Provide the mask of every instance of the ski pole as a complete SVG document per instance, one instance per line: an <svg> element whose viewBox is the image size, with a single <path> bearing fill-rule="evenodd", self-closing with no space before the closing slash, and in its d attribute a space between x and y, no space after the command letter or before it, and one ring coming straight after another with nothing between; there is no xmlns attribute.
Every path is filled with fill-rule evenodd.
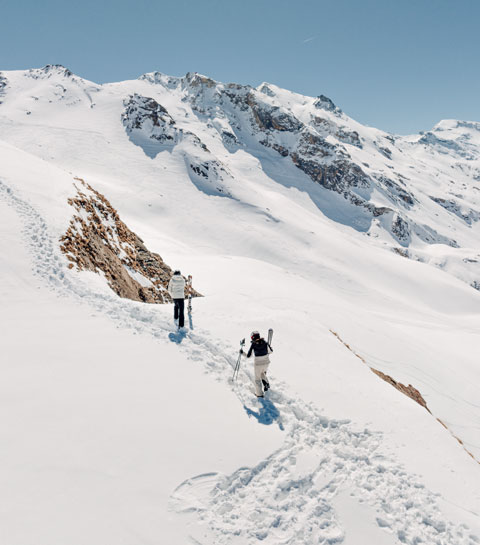
<svg viewBox="0 0 480 545"><path fill-rule="evenodd" d="M192 275L188 275L187 282L187 290L188 300L187 311L190 315L192 312Z"/></svg>
<svg viewBox="0 0 480 545"><path fill-rule="evenodd" d="M240 348L236 364L235 366L233 375L232 380L235 381L238 376L238 374L240 366L241 357L244 345L245 345L245 338L240 341Z"/></svg>

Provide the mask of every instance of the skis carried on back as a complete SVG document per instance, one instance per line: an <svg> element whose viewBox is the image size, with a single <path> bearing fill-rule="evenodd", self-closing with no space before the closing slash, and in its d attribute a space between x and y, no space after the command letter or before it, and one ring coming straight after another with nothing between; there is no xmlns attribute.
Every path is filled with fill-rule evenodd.
<svg viewBox="0 0 480 545"><path fill-rule="evenodd" d="M233 375L232 380L235 381L238 376L238 374L240 366L241 357L243 352L243 348L245 345L245 338L240 341L240 347L238 356Z"/></svg>
<svg viewBox="0 0 480 545"><path fill-rule="evenodd" d="M192 275L188 275L187 280L186 286L187 288L187 296L188 300L187 309L188 314L192 314Z"/></svg>
<svg viewBox="0 0 480 545"><path fill-rule="evenodd" d="M267 340L268 343L271 347L271 344L273 336L273 329L270 328L268 331L268 335Z"/></svg>

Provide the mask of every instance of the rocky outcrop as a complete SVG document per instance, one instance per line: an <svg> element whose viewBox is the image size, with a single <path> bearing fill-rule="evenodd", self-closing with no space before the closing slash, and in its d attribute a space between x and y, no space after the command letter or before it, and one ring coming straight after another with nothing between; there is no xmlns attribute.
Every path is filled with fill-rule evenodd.
<svg viewBox="0 0 480 545"><path fill-rule="evenodd" d="M125 109L121 117L126 130L129 135L135 130L148 130L148 138L164 144L174 144L179 142L184 136L183 131L175 126L175 122L166 109L152 98L134 94L124 101Z"/></svg>
<svg viewBox="0 0 480 545"><path fill-rule="evenodd" d="M351 352L361 361L370 368L370 370L380 378L417 403L429 412L433 417L433 415L420 391L410 384L407 386L397 381L390 376L368 365L367 361L360 355L356 352L341 338L337 332L330 330L333 335ZM435 419L450 432L453 437L459 442L467 453L478 463L480 463L465 446L462 440L452 433L452 432L444 422L438 418Z"/></svg>
<svg viewBox="0 0 480 545"><path fill-rule="evenodd" d="M398 242L403 245L407 246L411 238L411 234L408 222L399 214L394 214L394 219L391 226L391 232Z"/></svg>
<svg viewBox="0 0 480 545"><path fill-rule="evenodd" d="M314 103L314 107L317 109L322 109L333 113L338 115L342 113L341 109L337 107L331 99L322 94L318 96Z"/></svg>
<svg viewBox="0 0 480 545"><path fill-rule="evenodd" d="M276 94L264 83L258 91L250 87L234 84L222 85L202 76L194 77L190 74L184 88L193 94L185 97L196 111L203 115L218 116L220 109L227 118L232 131L223 130L221 134L222 140L227 141L229 147L241 145L241 141L254 135L260 144L275 151L282 157L289 157L294 165L310 177L312 181L343 196L348 203L362 208L374 218L391 211L391 208L377 206L365 199L361 193L369 193L372 188L372 179L351 159L342 142L362 149L362 143L357 132L348 130L339 123L314 115L311 127L305 124L289 111L266 101L265 96L272 97ZM323 96L317 99L315 108L341 115L341 110ZM397 192L409 201L407 192L398 187ZM244 134L246 125L250 127L249 134ZM329 141L332 135L339 143Z"/></svg>
<svg viewBox="0 0 480 545"><path fill-rule="evenodd" d="M48 64L42 68L34 69L30 69L27 73L26 71L26 76L35 79L42 79L49 78L55 75L60 75L69 78L77 79L70 70L66 68L62 65L57 64L55 65Z"/></svg>
<svg viewBox="0 0 480 545"><path fill-rule="evenodd" d="M126 226L120 219L117 212L111 205L106 198L81 179L76 178L77 195L68 201L75 211L67 231L60 239L60 248L70 262L69 267L103 274L112 290L121 297L148 303L166 303L172 301L166 287L173 272L159 255L148 250L141 239Z"/></svg>
<svg viewBox="0 0 480 545"><path fill-rule="evenodd" d="M193 133L178 127L175 121L164 107L152 98L134 94L125 99L124 103L125 109L121 116L122 122L131 141L142 148L149 157L154 158L163 149L176 147L183 157L192 181L198 189L210 195L231 196L230 192L223 182L227 180L231 181L233 178L224 165L217 159L213 155L204 143ZM235 142L233 134L232 145Z"/></svg>
<svg viewBox="0 0 480 545"><path fill-rule="evenodd" d="M405 183L400 176L397 182L386 176L381 174L378 174L373 176L373 177L380 185L393 201L404 208L409 209L418 202L411 193L403 187Z"/></svg>
<svg viewBox="0 0 480 545"><path fill-rule="evenodd" d="M397 381L390 376L374 368L371 368L372 372L373 372L383 380L388 383L423 407L430 413L432 412L429 409L425 400L419 391L415 387L410 384L407 386Z"/></svg>
<svg viewBox="0 0 480 545"><path fill-rule="evenodd" d="M428 408L425 400L419 391L411 385L406 386L392 378L392 377L374 368L369 366L370 370L385 381L392 385L399 391L406 395L426 409L430 414L431 412ZM333 335L351 352L366 365L368 365L367 361L357 353L341 338L337 332L330 330Z"/></svg>
<svg viewBox="0 0 480 545"><path fill-rule="evenodd" d="M262 131L296 132L300 131L303 127L303 124L291 114L276 106L270 106L257 102L252 92L247 95L247 103L250 107L252 113L257 127Z"/></svg>
<svg viewBox="0 0 480 545"><path fill-rule="evenodd" d="M474 222L480 221L480 212L465 207L461 207L459 203L452 199L447 199L431 196L430 197L432 200L441 206L446 210L464 221L467 225L471 226Z"/></svg>

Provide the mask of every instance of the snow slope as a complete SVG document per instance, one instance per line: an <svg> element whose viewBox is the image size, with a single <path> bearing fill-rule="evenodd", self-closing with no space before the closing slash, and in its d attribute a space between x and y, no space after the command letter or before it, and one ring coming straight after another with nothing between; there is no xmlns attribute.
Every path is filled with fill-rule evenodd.
<svg viewBox="0 0 480 545"><path fill-rule="evenodd" d="M476 275L475 263L461 261L478 254L477 227L428 197L433 179L424 176L411 190L422 204L406 219L419 226L421 214L440 218L434 227L460 247L420 242L415 234L406 248L418 261L384 250L399 246L389 231L372 220L368 230L351 227L366 220L365 211L318 183L257 140L255 132L235 150L219 138L227 121L211 96L202 114L191 88L193 79L148 75L136 81L99 86L54 68L3 74L7 81L0 107L0 194L3 358L4 382L2 435L8 447L2 454L2 530L6 543L208 543L409 543L476 544L480 539L479 465L464 449L480 460L480 408L477 403L480 293L468 285ZM194 300L195 310L186 336L175 333L170 306L146 305L115 297L100 276L69 270L57 244L73 213L66 200L74 194L73 177L78 175L107 196L127 224L172 266L194 274L195 285L206 297ZM270 393L261 403L252 396L250 365L244 364L237 384L230 382L238 341L253 329L264 331L272 325L275 333ZM354 352L374 367L420 390L434 416L374 375ZM403 154L409 146L418 173L439 164L439 152L421 148L412 137L395 139ZM476 128L442 122L424 145L438 146L439 131L474 140ZM145 102L133 104L140 128L125 126L125 104L135 95L154 98L169 114ZM272 92L305 123L299 96L274 88ZM464 200L475 206L475 179L464 173ZM349 122L360 138L376 132ZM294 133L281 135L283 145L296 146ZM200 84L203 94L217 90L216 82ZM343 113L323 109L332 123ZM441 183L435 196L448 195ZM444 270L429 263L442 260Z"/></svg>

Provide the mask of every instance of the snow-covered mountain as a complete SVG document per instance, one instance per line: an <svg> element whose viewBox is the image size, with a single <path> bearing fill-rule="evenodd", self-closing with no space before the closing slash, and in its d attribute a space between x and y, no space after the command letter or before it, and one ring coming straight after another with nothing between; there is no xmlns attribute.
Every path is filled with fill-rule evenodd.
<svg viewBox="0 0 480 545"><path fill-rule="evenodd" d="M446 120L424 134L398 137L353 121L326 96L306 97L265 83L258 87L219 83L197 73L175 78L154 72L133 81L96 85L58 65L27 71L0 72L0 174L1 260L5 373L16 395L6 394L5 412L18 429L1 433L10 441L1 470L6 492L20 491L5 507L7 543L98 543L186 542L199 543L407 543L472 544L480 541L480 408L477 401L480 299L480 123ZM245 363L238 384L230 381L239 339L253 329L265 330L275 328L271 391L261 404L251 393L251 364ZM198 297L186 337L175 333L170 306L144 304L171 300L164 289L173 267L193 274ZM64 522L56 528L51 518L61 505ZM33 374L40 387L25 386Z"/></svg>

